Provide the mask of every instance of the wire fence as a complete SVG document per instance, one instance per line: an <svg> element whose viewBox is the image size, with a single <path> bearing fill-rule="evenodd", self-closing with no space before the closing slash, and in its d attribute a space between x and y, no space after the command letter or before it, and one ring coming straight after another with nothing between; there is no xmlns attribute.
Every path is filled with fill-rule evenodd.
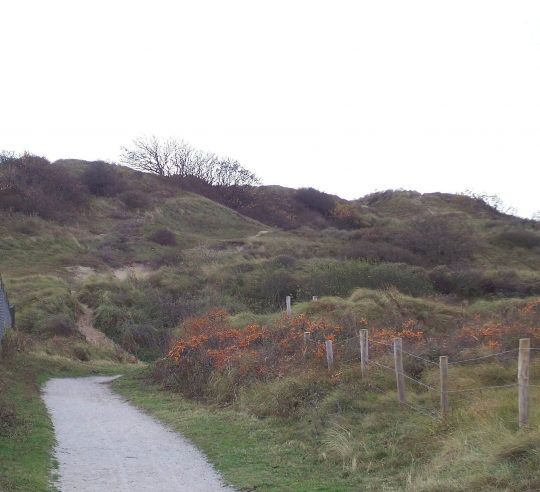
<svg viewBox="0 0 540 492"><path fill-rule="evenodd" d="M9 301L1 275L0 276L0 343L8 329L13 328L15 320L14 317L15 312L13 306L10 305Z"/></svg>
<svg viewBox="0 0 540 492"><path fill-rule="evenodd" d="M359 335L335 342L327 339L324 345L328 369L332 370L343 365L360 363L362 367L362 377L368 379L371 388L373 381L370 372L381 371L395 379L398 401L405 407L434 418L448 417L450 402L461 396L465 398L472 393L513 388L518 388L519 423L521 427L528 424L529 388L538 389L540 385L529 383L529 362L532 355L540 355L540 347L530 347L530 339L521 339L519 347L490 354L448 361L448 357L441 356L437 362L421 355L402 348L402 338L397 337L391 342L368 338L368 330L360 330ZM493 385L459 387L465 383L470 383L471 378L456 379L448 375L449 368L466 367L470 364L495 360L499 362L518 359L517 378L514 382L503 382ZM305 337L305 347L314 342L320 350L323 344L310 340L309 335ZM410 373L403 367L414 367L414 371ZM412 392L415 396L415 404L409 398ZM386 385L390 381L386 377Z"/></svg>

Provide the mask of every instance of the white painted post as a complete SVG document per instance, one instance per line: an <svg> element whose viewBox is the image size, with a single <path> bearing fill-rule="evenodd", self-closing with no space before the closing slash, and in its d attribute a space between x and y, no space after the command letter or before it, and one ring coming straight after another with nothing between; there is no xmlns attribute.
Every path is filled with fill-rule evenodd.
<svg viewBox="0 0 540 492"><path fill-rule="evenodd" d="M332 340L326 340L325 344L326 350L327 365L329 370L333 369L334 364L333 349L333 344Z"/></svg>
<svg viewBox="0 0 540 492"><path fill-rule="evenodd" d="M368 348L368 329L361 329L359 332L360 350L361 366L361 370L362 378L367 378L368 374L368 365L369 361Z"/></svg>
<svg viewBox="0 0 540 492"><path fill-rule="evenodd" d="M519 398L518 402L519 412L519 428L524 427L528 425L529 401L529 372L530 350L530 339L520 339L519 344L518 371Z"/></svg>
<svg viewBox="0 0 540 492"><path fill-rule="evenodd" d="M318 301L318 296L312 296L312 301Z"/></svg>
<svg viewBox="0 0 540 492"><path fill-rule="evenodd" d="M400 403L406 403L405 394L405 386L403 365L402 352L402 339L399 337L394 337L394 358L396 379L397 385L398 399Z"/></svg>
<svg viewBox="0 0 540 492"><path fill-rule="evenodd" d="M289 318L292 314L291 301L291 296L289 295L290 296L286 296L286 313Z"/></svg>

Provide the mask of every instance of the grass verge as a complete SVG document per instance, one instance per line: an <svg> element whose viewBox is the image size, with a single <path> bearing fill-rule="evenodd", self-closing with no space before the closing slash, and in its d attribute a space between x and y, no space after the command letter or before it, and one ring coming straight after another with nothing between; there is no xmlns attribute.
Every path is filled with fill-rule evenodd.
<svg viewBox="0 0 540 492"><path fill-rule="evenodd" d="M152 383L146 372L139 372L115 381L113 387L131 402L166 423L189 439L204 452L229 484L246 491L397 491L432 492L473 490L492 491L521 491L540 490L540 484L537 472L540 454L540 414L537 406L540 390L531 396L531 426L518 431L515 387L452 397L452 416L445 422L398 406L391 381L373 374L374 382L386 389L381 393L373 391L370 385L361 382L356 372L331 388L315 407L303 409L287 417L256 417L258 399L271 407L275 403L268 399L268 383L241 394L240 401L228 407L223 407L192 401ZM489 376L505 377L508 369L498 364L485 364L474 368L463 368L455 374L456 381L476 385ZM409 397L415 405L428 405L432 398L423 393L415 394L411 387ZM537 381L538 366L531 373ZM425 376L436 378L435 371Z"/></svg>
<svg viewBox="0 0 540 492"><path fill-rule="evenodd" d="M339 491L350 490L350 484L336 484L332 477L326 475L324 468L316 469L307 457L311 453L300 442L292 439L286 424L281 426L232 410L211 408L185 399L177 394L161 390L155 385L149 387L147 378L143 375L133 376L116 380L113 386L116 390L130 401L158 418L189 439L204 452L224 477L227 482L244 490L254 490L281 491L285 490L308 491Z"/></svg>
<svg viewBox="0 0 540 492"><path fill-rule="evenodd" d="M166 423L189 439L206 454L228 483L240 490L256 491L321 491L392 490L407 474L411 462L410 451L399 454L397 443L402 439L410 444L411 451L420 461L432 447L423 443L420 447L401 435L401 431L396 429L395 420L401 412L396 405L390 406L386 395L366 394L362 402L364 413L382 407L390 408L378 424L364 430L374 440L385 436L385 449L367 449L357 429L350 433L349 416L358 420L363 415L352 412L341 419L326 419L313 413L307 413L298 418L257 417L234 407L216 407L185 399L179 394L164 390L149 381L148 375L142 372L114 381L113 388L134 404ZM427 441L435 424L430 418L419 415L409 415L406 425L416 438ZM380 466L375 461L378 457L380 461L390 460L396 467L390 470ZM378 418L372 413L371 421Z"/></svg>

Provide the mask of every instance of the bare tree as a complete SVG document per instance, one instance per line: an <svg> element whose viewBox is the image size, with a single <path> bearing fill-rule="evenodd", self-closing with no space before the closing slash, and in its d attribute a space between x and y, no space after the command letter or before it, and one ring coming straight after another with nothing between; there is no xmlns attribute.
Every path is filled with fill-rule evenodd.
<svg viewBox="0 0 540 492"><path fill-rule="evenodd" d="M0 164L3 164L12 161L18 157L18 155L11 151L7 151L3 150L1 151L0 152Z"/></svg>
<svg viewBox="0 0 540 492"><path fill-rule="evenodd" d="M257 184L259 181L255 174L244 168L238 161L228 158L222 158L212 153L208 153L195 149L184 142L171 139L161 140L153 136L148 138L144 137L135 139L130 148L123 147L121 161L131 167L162 176L176 176L182 178L194 177L209 185L219 187L236 187Z"/></svg>
<svg viewBox="0 0 540 492"><path fill-rule="evenodd" d="M141 137L133 140L131 148L123 147L122 150L121 161L127 165L134 168L162 176L170 176L174 172L176 164L175 161L177 154L177 143L171 139L162 141L154 136L149 137Z"/></svg>
<svg viewBox="0 0 540 492"><path fill-rule="evenodd" d="M516 215L517 211L515 208L504 203L502 199L496 194L491 195L487 193L483 192L479 193L471 190L466 190L462 194L483 203L488 206L500 213L508 215Z"/></svg>
<svg viewBox="0 0 540 492"><path fill-rule="evenodd" d="M223 187L240 186L247 184L253 184L257 182L257 178L253 173L241 166L239 162L230 158L226 158L218 161L214 169L214 185Z"/></svg>
<svg viewBox="0 0 540 492"><path fill-rule="evenodd" d="M181 176L185 176L189 175L193 166L193 162L196 150L188 144L182 141L168 140L173 150L173 163L170 175Z"/></svg>

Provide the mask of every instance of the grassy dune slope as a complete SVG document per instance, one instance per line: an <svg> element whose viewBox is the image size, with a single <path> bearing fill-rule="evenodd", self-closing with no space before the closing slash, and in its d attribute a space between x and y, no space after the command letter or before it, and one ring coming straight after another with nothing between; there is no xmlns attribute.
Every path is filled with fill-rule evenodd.
<svg viewBox="0 0 540 492"><path fill-rule="evenodd" d="M83 180L90 163L68 160L52 164L69 176L84 199L65 204L65 210L14 212L2 205L13 199L23 210L29 200L0 193L0 269L17 312L18 332L12 337L10 355L0 362L2 425L0 471L0 490L45 490L53 435L39 397L39 384L48 375L111 369L116 356L89 346L73 328L84 304L92 310L94 325L141 359L152 361L167 352L172 339L185 333L182 323L218 307L229 311L231 327L240 331L252 322L270 328L280 323L285 296L293 294L293 312L312 322L323 319L352 336L360 321L373 330L413 329L425 334L430 358L443 349L453 356L489 352L489 344L512 348L520 336L538 337L536 321L540 283L540 231L538 223L501 214L478 200L456 195L399 191L378 193L350 202L333 197L337 207L324 211L298 200L295 190L279 187L260 187L228 201L236 210L184 189L173 182L119 167L109 168L118 187L91 192ZM471 396L469 400L453 401L454 415L447 424L396 407L393 380L377 375L382 394L361 380L355 366L331 375L323 367L309 373L293 370L227 387L234 375L217 371L199 401L183 399L177 392L165 391L142 375L117 382L118 390L189 436L201 447L230 481L248 490L503 490L534 490L539 487L536 474L540 445L536 392L530 431L516 432L514 389ZM471 385L514 381L514 367L484 364L470 374L455 372L458 382ZM414 403L436 406L425 394L413 393ZM420 371L423 381L436 381L436 372ZM314 294L321 297L318 303L308 302Z"/></svg>

